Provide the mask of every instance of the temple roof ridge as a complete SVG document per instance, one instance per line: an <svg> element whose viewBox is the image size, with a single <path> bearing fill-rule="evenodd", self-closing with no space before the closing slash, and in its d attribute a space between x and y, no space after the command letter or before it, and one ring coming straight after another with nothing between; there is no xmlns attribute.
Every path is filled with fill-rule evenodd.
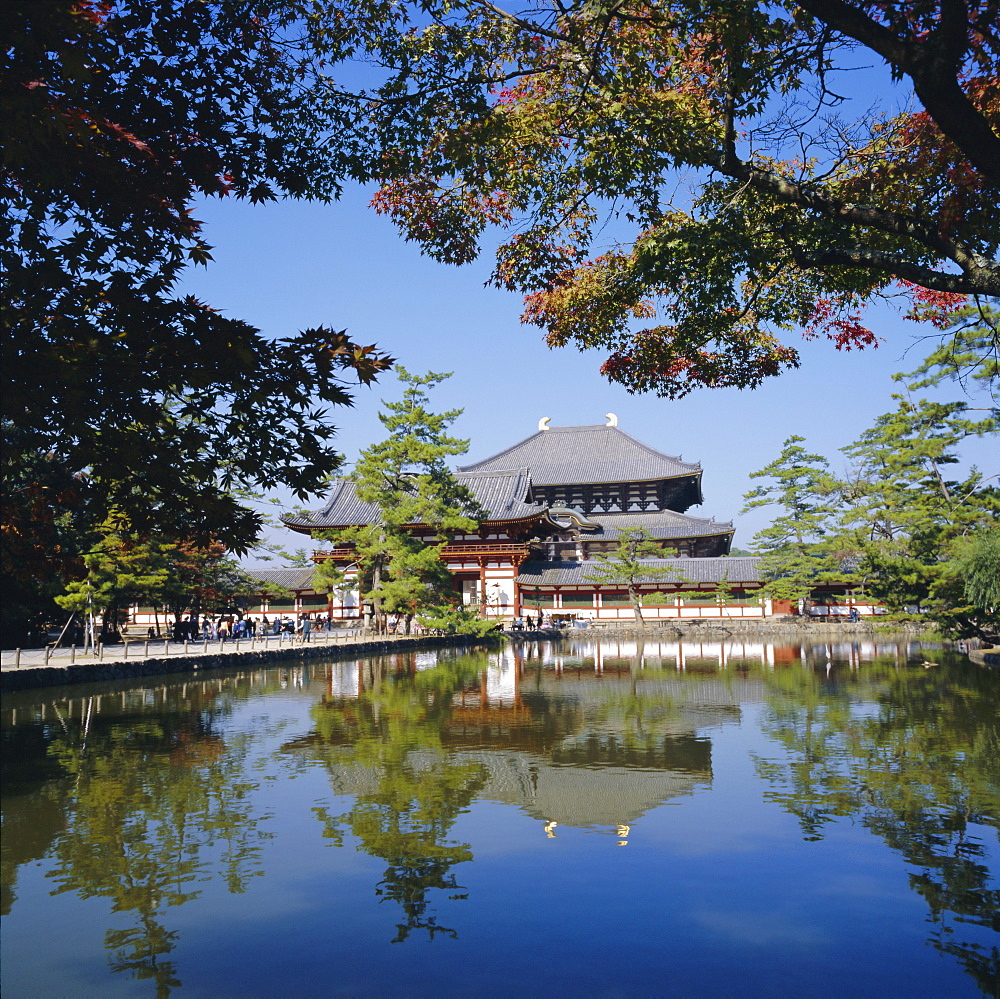
<svg viewBox="0 0 1000 999"><path fill-rule="evenodd" d="M459 472L468 473L498 470L524 464L531 470L532 478L536 485L654 480L689 475L701 475L701 463L686 462L678 456L670 455L646 444L616 426L594 424L542 429L505 449L479 461L458 468Z"/></svg>

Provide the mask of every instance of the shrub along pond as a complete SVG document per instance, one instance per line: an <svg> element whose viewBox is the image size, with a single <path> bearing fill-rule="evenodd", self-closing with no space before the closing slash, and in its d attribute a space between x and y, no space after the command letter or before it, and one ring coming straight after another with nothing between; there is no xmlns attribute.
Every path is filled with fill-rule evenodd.
<svg viewBox="0 0 1000 999"><path fill-rule="evenodd" d="M993 996L1000 973L1000 676L941 649L894 643L785 646L763 643L602 642L581 640L472 653L444 650L363 660L8 694L3 700L3 985L5 996L140 995L508 996L536 992L552 996L659 995Z"/></svg>

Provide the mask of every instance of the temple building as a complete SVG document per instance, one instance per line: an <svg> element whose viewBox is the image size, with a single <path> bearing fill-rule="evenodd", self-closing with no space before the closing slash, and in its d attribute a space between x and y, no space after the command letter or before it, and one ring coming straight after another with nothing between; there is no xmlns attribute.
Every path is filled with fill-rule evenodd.
<svg viewBox="0 0 1000 999"><path fill-rule="evenodd" d="M550 428L548 417L541 420L535 433L495 455L458 469L455 476L469 488L486 515L475 534L453 536L440 552L455 580L456 599L479 607L483 616L501 618L543 614L555 620L584 619L595 621L632 618L627 592L587 577L596 570L594 555L615 549L626 528L642 528L663 550L664 558L649 560L651 566L672 568L672 582L651 579L645 590L659 594L654 605L644 607L644 617L761 616L766 609L753 593L760 587L759 559L728 557L733 537L733 523L693 516L686 511L702 502L702 467L653 448L620 429L612 413L599 425ZM284 518L289 529L311 536L376 521L377 509L359 500L349 479L337 480L324 506L307 514ZM356 618L364 614L356 591L322 594L313 590L311 568L257 572L262 581L280 584L294 593L293 606L270 609L327 613L336 618ZM332 559L342 564L350 578L353 553L350 544L329 543L312 553L315 562ZM412 532L428 541L434 540L431 528L414 523Z"/></svg>
<svg viewBox="0 0 1000 999"><path fill-rule="evenodd" d="M760 558L731 556L733 523L693 516L687 510L702 503L702 466L655 449L618 428L615 414L607 414L605 424L551 428L549 417L539 421L537 432L503 451L457 470L457 480L468 486L486 515L475 534L452 536L440 552L455 581L456 600L479 607L482 616L503 619L542 615L556 622L582 619L594 623L632 620L633 614L625 587L594 580L596 555L614 550L627 528L642 528L660 547L664 557L645 560L651 568L671 570L643 581L645 619L651 621L684 618L761 617L792 610L760 597ZM357 590L324 594L312 589L312 568L257 572L263 582L277 583L295 594L290 600L261 606L263 611L324 613L334 618L355 619L364 615ZM305 515L285 517L286 526L309 537L377 521L378 509L359 500L349 479L337 480L324 506ZM354 556L351 544L330 542L313 553L315 563L330 559L342 564L349 580ZM427 525L413 524L413 533L429 542L437 540ZM858 606L861 613L873 613L872 607Z"/></svg>
<svg viewBox="0 0 1000 999"><path fill-rule="evenodd" d="M657 451L619 429L614 415L609 413L606 425L549 428L547 418L540 421L537 433L492 457L458 469L461 475L496 473L521 467L529 470L534 499L543 502L560 529L551 535L546 546L548 560L588 560L594 553L614 550L625 528L642 528L668 552L691 557L714 557L728 555L733 535L733 524L687 516L685 510L702 502L701 467Z"/></svg>

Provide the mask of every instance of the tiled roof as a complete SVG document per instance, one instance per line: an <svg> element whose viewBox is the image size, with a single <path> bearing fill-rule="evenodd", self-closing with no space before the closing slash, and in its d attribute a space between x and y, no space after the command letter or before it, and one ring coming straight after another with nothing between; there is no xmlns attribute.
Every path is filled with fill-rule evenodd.
<svg viewBox="0 0 1000 999"><path fill-rule="evenodd" d="M607 483L655 480L687 475L700 476L701 465L683 462L679 457L670 456L652 448L616 427L604 425L570 427L553 427L540 431L507 449L482 461L459 468L463 472L490 472L523 467L530 469L532 481L538 486L564 484Z"/></svg>
<svg viewBox="0 0 1000 999"><path fill-rule="evenodd" d="M336 479L333 484L324 506L318 510L299 515L282 517L287 526L317 528L369 523L378 518L374 507L359 500L349 479Z"/></svg>
<svg viewBox="0 0 1000 999"><path fill-rule="evenodd" d="M586 518L601 525L601 530L581 531L581 540L617 540L622 534L623 529L635 527L645 529L652 539L666 539L713 536L733 533L733 522L717 522L712 518L697 518L673 511L659 511L615 513L593 513Z"/></svg>
<svg viewBox="0 0 1000 999"><path fill-rule="evenodd" d="M761 582L759 557L718 557L714 558L684 558L644 560L645 564L655 568L672 568L680 573L673 579L647 578L646 582L654 584L675 581L689 581L693 583L719 583L724 577L732 584ZM586 576L595 574L599 564L591 560L581 562L573 561L555 562L531 561L523 563L517 581L521 586L544 585L598 585Z"/></svg>
<svg viewBox="0 0 1000 999"><path fill-rule="evenodd" d="M466 474L460 473L456 475L457 480L470 488L476 500L487 513L487 519L493 521L516 520L544 513L545 507L539 504L527 502L531 487L531 478L527 468L522 467L493 472ZM374 505L362 502L357 496L350 479L337 479L324 506L308 514L283 518L288 526L303 529L319 529L371 523L378 521L378 511Z"/></svg>
<svg viewBox="0 0 1000 999"><path fill-rule="evenodd" d="M456 474L458 481L471 489L478 503L489 512L489 520L507 520L533 516L543 512L546 508L543 504L528 502L532 484L532 478L528 467L519 467L501 471L473 472L461 471Z"/></svg>
<svg viewBox="0 0 1000 999"><path fill-rule="evenodd" d="M314 566L306 567L262 570L248 570L249 575L263 583L271 583L292 590L305 590L311 588L313 575L315 570Z"/></svg>

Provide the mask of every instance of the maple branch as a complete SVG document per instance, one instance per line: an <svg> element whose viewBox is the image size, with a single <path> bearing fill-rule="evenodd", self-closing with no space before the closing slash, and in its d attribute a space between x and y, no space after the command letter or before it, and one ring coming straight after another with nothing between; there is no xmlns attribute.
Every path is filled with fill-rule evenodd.
<svg viewBox="0 0 1000 999"><path fill-rule="evenodd" d="M1000 268L985 269L983 274L950 274L908 263L891 254L870 250L827 250L813 253L793 251L793 257L797 266L805 268L835 266L845 266L878 269L931 290L956 294L973 295L979 294L1000 295Z"/></svg>
<svg viewBox="0 0 1000 999"><path fill-rule="evenodd" d="M883 57L891 66L911 77L916 95L940 129L962 152L979 173L994 187L1000 187L1000 137L992 129L988 121L970 100L958 81L960 62L969 45L967 35L970 22L967 5L961 0L943 0L938 26L922 40L904 39L873 19L860 8L843 0L800 0L799 6L822 22L859 42Z"/></svg>
<svg viewBox="0 0 1000 999"><path fill-rule="evenodd" d="M756 189L767 192L783 201L816 211L821 215L915 240L957 264L964 271L962 276L952 276L906 264L902 260L892 264L892 272L906 277L905 271L922 274L937 283L927 286L937 290L946 290L969 294L1000 295L1000 266L972 250L962 242L944 237L937 229L916 217L871 206L842 201L812 189L810 185L795 181L773 171L754 166L736 158L729 151L713 151L706 156L706 162L715 169L729 177L746 182ZM885 263L876 263L877 267L889 269L888 261L897 259L887 254L881 255L875 251L850 253L843 251L844 259L832 259L842 251L828 251L829 262L861 266L882 256ZM953 281L965 282L959 287L950 286Z"/></svg>
<svg viewBox="0 0 1000 999"><path fill-rule="evenodd" d="M471 0L471 4L489 11L498 17L520 28L533 34L541 35L560 42L569 42L569 37L565 34L548 29L535 22L523 19L485 0Z"/></svg>

